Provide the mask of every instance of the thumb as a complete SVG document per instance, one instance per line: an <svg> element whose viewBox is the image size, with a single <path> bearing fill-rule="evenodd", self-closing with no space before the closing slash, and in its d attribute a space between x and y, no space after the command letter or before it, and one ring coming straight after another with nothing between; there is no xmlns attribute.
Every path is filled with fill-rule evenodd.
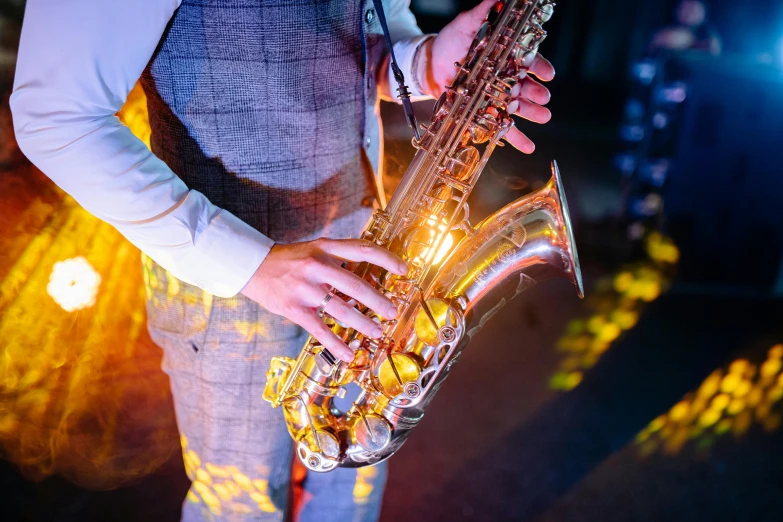
<svg viewBox="0 0 783 522"><path fill-rule="evenodd" d="M497 3L497 0L483 0L480 4L469 10L462 13L464 19L464 23L470 27L474 32L484 22L490 9Z"/></svg>

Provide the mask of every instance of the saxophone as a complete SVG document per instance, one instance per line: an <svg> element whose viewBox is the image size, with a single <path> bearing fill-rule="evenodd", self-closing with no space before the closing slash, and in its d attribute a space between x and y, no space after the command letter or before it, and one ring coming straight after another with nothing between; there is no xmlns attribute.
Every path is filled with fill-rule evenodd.
<svg viewBox="0 0 783 522"><path fill-rule="evenodd" d="M507 109L519 76L529 68L546 33L541 26L552 16L554 3L550 0L505 0L494 5L478 32L454 80L435 105L431 123L413 144L418 150L386 209L375 212L361 236L395 253L408 262L409 272L402 277L365 263L347 267L388 297L398 308L397 319L382 318L360 303L349 302L382 326L382 337L372 339L325 316L330 328L356 353L352 363L339 362L311 336L296 360L274 356L268 372L263 398L282 410L299 458L310 471L327 472L339 467L360 467L384 461L402 446L472 337L505 303L531 285L549 277L570 278L581 298L583 291L579 266L557 163L552 162L552 177L544 187L511 203L473 227L470 223L467 199L495 147L514 123ZM352 392L355 397L345 412L334 401Z"/></svg>

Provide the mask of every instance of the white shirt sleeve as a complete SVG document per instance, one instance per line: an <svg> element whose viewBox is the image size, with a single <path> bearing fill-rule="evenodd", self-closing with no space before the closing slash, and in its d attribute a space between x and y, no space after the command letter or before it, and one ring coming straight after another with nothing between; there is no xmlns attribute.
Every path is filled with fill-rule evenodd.
<svg viewBox="0 0 783 522"><path fill-rule="evenodd" d="M216 207L202 194L189 188L115 117L149 60L180 0L147 0L125 1L91 0L27 0L11 103L17 142L29 159L87 210L117 228L130 241L180 279L196 285L217 296L231 297L241 290L271 249L273 241L225 210Z"/></svg>
<svg viewBox="0 0 783 522"><path fill-rule="evenodd" d="M413 61L417 50L422 43L432 35L425 35L418 26L415 17L410 9L410 0L390 0L388 10L386 14L389 31L393 44L395 57L402 72L414 101L425 99L429 97L419 90L414 79ZM396 93L398 86L389 65L388 77L389 83L389 92Z"/></svg>

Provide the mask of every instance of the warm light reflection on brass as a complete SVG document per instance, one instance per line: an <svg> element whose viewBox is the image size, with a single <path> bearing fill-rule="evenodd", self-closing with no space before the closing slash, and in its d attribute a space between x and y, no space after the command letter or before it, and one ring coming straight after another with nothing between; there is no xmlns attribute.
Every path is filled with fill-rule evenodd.
<svg viewBox="0 0 783 522"><path fill-rule="evenodd" d="M454 240L452 234L447 234L444 239L433 259L433 263L437 265L447 256L454 244Z"/></svg>
<svg viewBox="0 0 783 522"><path fill-rule="evenodd" d="M177 451L176 427L170 400L167 378L160 369L160 351L145 334L144 293L138 251L110 226L102 223L42 179L23 193L0 193L0 201L7 194L11 198L2 205L19 208L10 215L0 239L0 442L4 457L20 466L28 476L39 478L56 473L89 488L112 488L126 481L152 472ZM150 140L143 95L137 87L129 100L129 111L119 114L143 139ZM21 165L18 172L5 172L5 179L27 179L36 174Z"/></svg>
<svg viewBox="0 0 783 522"><path fill-rule="evenodd" d="M737 359L725 368L717 369L708 376L696 391L688 394L668 411L655 419L637 435L636 440L640 454L646 456L654 453L675 454L689 446L696 451L706 451L723 435L731 434L735 438L741 438L755 422L768 432L778 429L782 419L778 404L783 395L783 343L770 348L767 358L760 364L755 364L745 359Z"/></svg>
<svg viewBox="0 0 783 522"><path fill-rule="evenodd" d="M591 311L590 317L571 320L567 325L566 332L557 342L557 349L565 354L550 382L550 388L567 392L580 384L586 370L592 368L611 345L623 332L634 327L645 304L654 301L668 285L672 267L679 260L679 252L671 239L657 232L651 232L645 241L647 259L625 268L613 277L600 280L587 301L586 308Z"/></svg>
<svg viewBox="0 0 783 522"><path fill-rule="evenodd" d="M441 263L445 257L449 254L454 244L454 239L451 233L446 233L443 237L442 241L438 247L436 252L432 255L432 247L428 247L423 250L421 257L427 259L432 256L432 263L436 265ZM446 229L445 224L441 223L436 226L437 220L436 216L432 216L432 219L428 220L427 224L430 228L428 231L429 240L432 244L437 242L437 236L444 233Z"/></svg>

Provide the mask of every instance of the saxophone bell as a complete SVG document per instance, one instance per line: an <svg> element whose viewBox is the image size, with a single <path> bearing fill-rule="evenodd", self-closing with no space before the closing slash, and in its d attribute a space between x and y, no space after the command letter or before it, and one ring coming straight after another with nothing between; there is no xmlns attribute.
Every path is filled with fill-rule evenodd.
<svg viewBox="0 0 783 522"><path fill-rule="evenodd" d="M472 337L490 317L511 299L534 284L553 277L568 279L573 283L580 298L584 295L582 277L568 208L557 162L551 163L552 177L543 187L507 205L478 224L475 233L465 238L452 253L442 267L434 284L433 294L461 302L462 311L466 316L467 338Z"/></svg>

